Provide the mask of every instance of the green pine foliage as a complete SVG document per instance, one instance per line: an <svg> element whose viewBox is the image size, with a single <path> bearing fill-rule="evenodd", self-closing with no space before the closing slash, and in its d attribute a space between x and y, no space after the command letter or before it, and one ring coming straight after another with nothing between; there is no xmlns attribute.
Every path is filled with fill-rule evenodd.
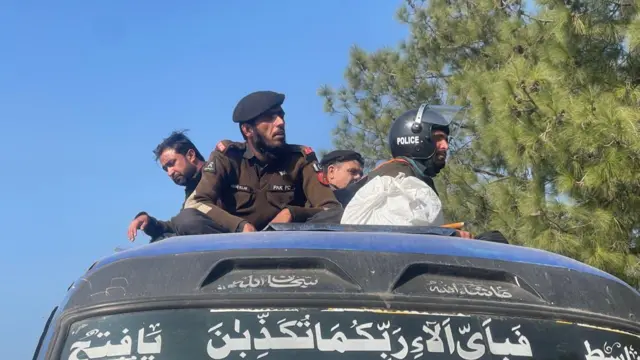
<svg viewBox="0 0 640 360"><path fill-rule="evenodd" d="M368 53L354 46L345 75L346 84L336 90L324 85L319 92L326 100L324 110L341 118L334 131L335 147L355 149L372 161L389 158L387 139L389 125L395 116L423 102L432 104L447 103L469 106L468 116L456 127L446 168L436 179L449 221L465 221L474 233L495 229L504 233L512 243L548 250L571 257L614 274L637 287L640 283L640 262L636 246L640 247L640 31L639 2L623 1L539 0L535 14L518 0L432 0L428 2L407 0L397 13L398 19L408 26L410 37L398 46Z"/></svg>

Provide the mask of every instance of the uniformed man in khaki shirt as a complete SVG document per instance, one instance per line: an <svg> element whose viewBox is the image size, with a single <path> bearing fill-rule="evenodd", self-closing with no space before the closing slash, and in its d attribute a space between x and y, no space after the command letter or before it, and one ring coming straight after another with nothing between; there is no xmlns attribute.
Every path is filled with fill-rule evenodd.
<svg viewBox="0 0 640 360"><path fill-rule="evenodd" d="M245 142L220 141L203 168L202 177L194 193L193 200L185 206L185 210L194 209L217 224L219 232L250 232L262 229L270 223L295 222L328 222L339 223L342 213L342 207L333 194L332 190L318 179L321 168L312 149L306 146L294 145L286 143L285 114L282 105L286 95L270 91L258 91L245 96L237 105L233 114L233 121L238 123ZM212 232L209 228L205 231L194 225L189 234Z"/></svg>

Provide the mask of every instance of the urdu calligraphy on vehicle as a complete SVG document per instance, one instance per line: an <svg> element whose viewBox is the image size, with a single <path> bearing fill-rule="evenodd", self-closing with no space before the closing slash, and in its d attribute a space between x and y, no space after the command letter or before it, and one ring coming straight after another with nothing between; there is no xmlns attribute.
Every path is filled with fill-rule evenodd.
<svg viewBox="0 0 640 360"><path fill-rule="evenodd" d="M412 360L441 358L470 360L489 359L543 359L559 357L555 344L559 344L563 355L588 360L640 360L637 350L640 346L640 336L564 322L513 317L455 314L448 315L403 311L390 311L354 309L200 309L158 310L117 314L84 320L73 324L61 358L67 360L135 360L224 359L249 360L268 358L281 360L310 357L304 360L347 358L351 359Z"/></svg>
<svg viewBox="0 0 640 360"><path fill-rule="evenodd" d="M488 297L495 297L505 299L513 298L513 296L509 291L498 285L484 285L465 283L453 283L448 284L442 281L435 281L432 280L427 284L427 288L430 292L434 292L440 294L449 294L464 295Z"/></svg>
<svg viewBox="0 0 640 360"><path fill-rule="evenodd" d="M83 337L77 341L71 344L68 360L98 359L113 360L155 360L157 355L161 353L162 347L162 338L160 324L156 323L139 329L136 334L130 334L129 328L124 328L120 334L113 334L108 331L103 332L98 329L93 329L85 333ZM132 340L135 336L136 341Z"/></svg>
<svg viewBox="0 0 640 360"><path fill-rule="evenodd" d="M227 284L217 286L218 291L219 290L255 288L265 287L272 288L298 288L305 289L309 287L317 285L319 281L317 277L288 275L263 275L259 276L249 275L250 276L245 276L238 280L233 281Z"/></svg>

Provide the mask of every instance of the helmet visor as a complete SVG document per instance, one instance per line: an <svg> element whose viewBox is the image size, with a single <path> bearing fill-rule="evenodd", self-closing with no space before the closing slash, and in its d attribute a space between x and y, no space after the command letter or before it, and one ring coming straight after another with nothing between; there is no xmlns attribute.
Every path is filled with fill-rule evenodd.
<svg viewBox="0 0 640 360"><path fill-rule="evenodd" d="M465 107L448 105L431 105L426 107L423 114L423 122L428 122L440 126L449 126L449 136L455 136L467 119L469 109ZM441 116L435 116L428 114L432 112Z"/></svg>
<svg viewBox="0 0 640 360"><path fill-rule="evenodd" d="M439 105L428 105L424 110L423 117L423 121L438 125L445 126L451 125L455 123L459 123L463 122L467 112L467 108L459 107L461 106ZM429 116L429 112L433 112L441 116Z"/></svg>

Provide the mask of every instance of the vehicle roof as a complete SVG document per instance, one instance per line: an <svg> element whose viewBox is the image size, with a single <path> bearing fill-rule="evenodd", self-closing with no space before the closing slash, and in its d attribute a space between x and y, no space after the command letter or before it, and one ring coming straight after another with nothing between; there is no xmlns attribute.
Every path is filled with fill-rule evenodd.
<svg viewBox="0 0 640 360"><path fill-rule="evenodd" d="M92 267L91 272L109 264L124 259L220 250L263 249L345 250L394 253L407 253L454 256L525 263L544 266L563 268L599 276L631 287L621 280L612 275L593 267L567 257L546 251L521 246L435 235L378 232L306 231L263 232L184 236L174 237L155 243L123 251L101 259Z"/></svg>

